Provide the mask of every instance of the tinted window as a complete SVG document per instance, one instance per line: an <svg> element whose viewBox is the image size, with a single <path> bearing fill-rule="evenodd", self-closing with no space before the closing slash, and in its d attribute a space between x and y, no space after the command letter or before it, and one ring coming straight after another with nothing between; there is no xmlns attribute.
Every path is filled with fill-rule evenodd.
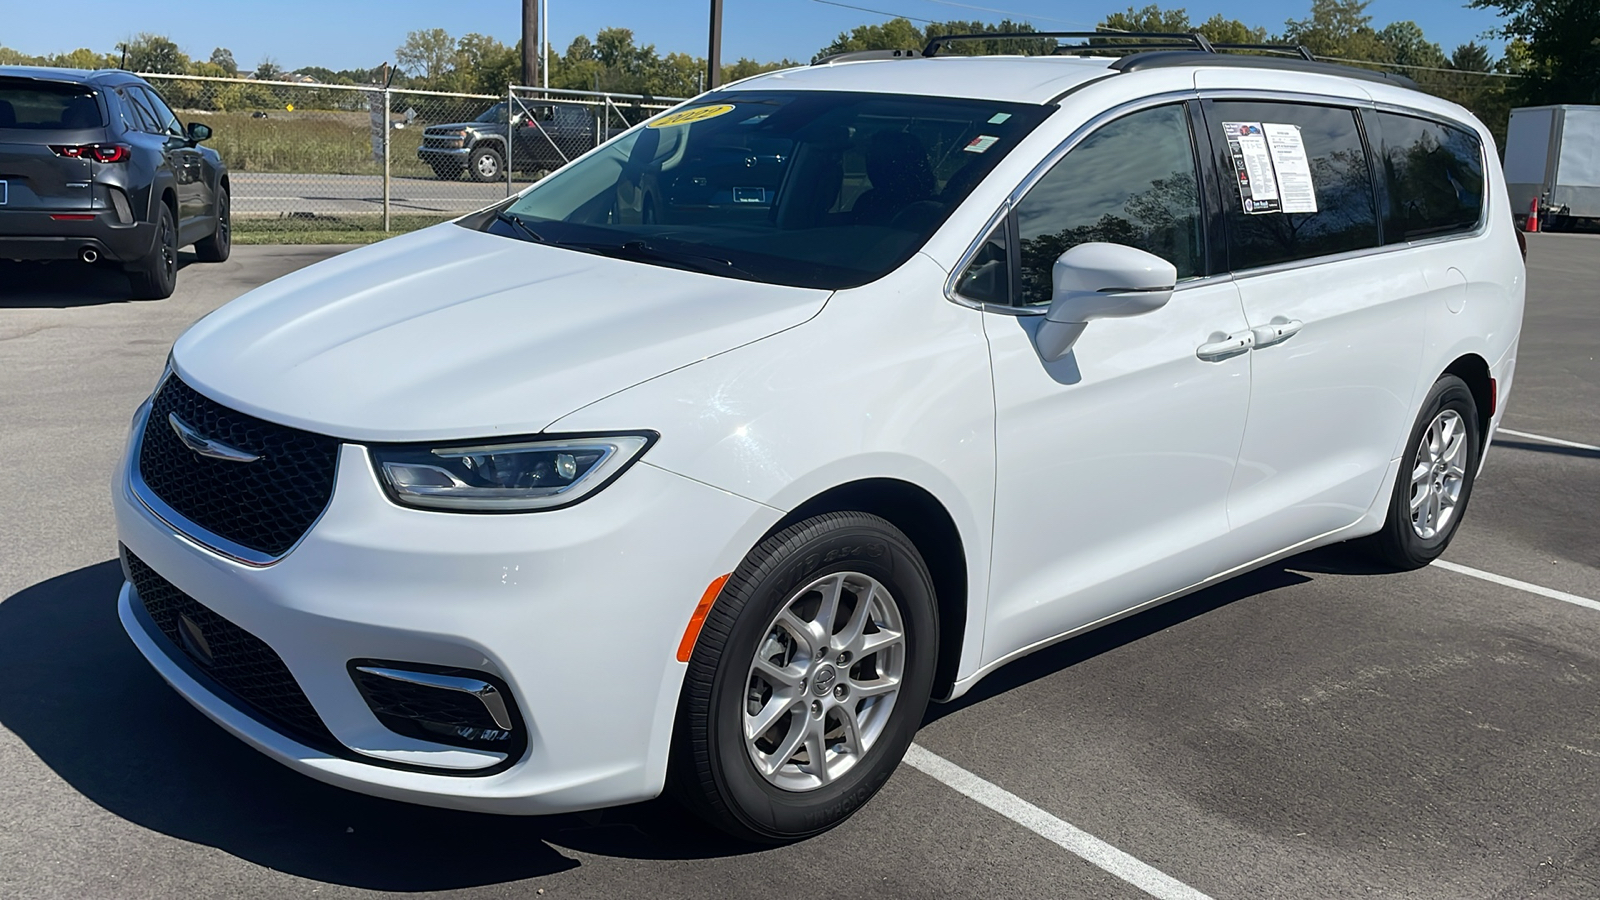
<svg viewBox="0 0 1600 900"><path fill-rule="evenodd" d="M1002 220L992 231L962 274L957 284L957 293L975 302L1009 305L1011 284L1007 239L1008 223Z"/></svg>
<svg viewBox="0 0 1600 900"><path fill-rule="evenodd" d="M122 88L120 92L140 121L140 129L149 133L160 134L164 132L148 94L136 87Z"/></svg>
<svg viewBox="0 0 1600 900"><path fill-rule="evenodd" d="M751 90L710 95L634 129L585 158L544 179L506 207L549 244L654 264L694 269L750 280L831 289L855 286L877 279L913 255L971 190L1053 108L1032 104L891 94ZM490 217L482 227L504 237L530 239L518 228Z"/></svg>
<svg viewBox="0 0 1600 900"><path fill-rule="evenodd" d="M151 112L145 108L141 98L137 97L132 91L124 88L117 88L116 92L122 108L122 117L127 127L137 131L146 132L156 132L157 128Z"/></svg>
<svg viewBox="0 0 1600 900"><path fill-rule="evenodd" d="M1350 109L1282 103L1217 101L1209 105L1208 120L1224 180L1224 203L1232 269L1239 270L1378 246L1378 226L1369 167L1355 113ZM1275 200L1259 200L1274 193L1282 195ZM1247 201L1256 207L1247 213Z"/></svg>
<svg viewBox="0 0 1600 900"><path fill-rule="evenodd" d="M1082 242L1105 242L1129 245L1152 253L1175 264L1180 279L1199 275L1202 267L1200 215L1195 163L1187 117L1181 104L1143 110L1106 124L1071 150L1029 192L1016 208L1020 255L1022 303L1046 306L1052 297L1052 267L1061 253Z"/></svg>
<svg viewBox="0 0 1600 900"><path fill-rule="evenodd" d="M76 85L10 80L0 80L0 128L44 130L91 128L103 127L105 123L99 103L88 88Z"/></svg>
<svg viewBox="0 0 1600 900"><path fill-rule="evenodd" d="M1466 130L1415 117L1381 112L1377 115L1382 136L1382 163L1387 185L1388 207L1385 213L1385 238L1391 242L1472 230L1478 223L1483 202L1484 175L1480 143L1476 136Z"/></svg>
<svg viewBox="0 0 1600 900"><path fill-rule="evenodd" d="M158 126L158 131L177 136L183 136L184 131L175 114L153 90L145 88L140 91L149 101L150 107Z"/></svg>

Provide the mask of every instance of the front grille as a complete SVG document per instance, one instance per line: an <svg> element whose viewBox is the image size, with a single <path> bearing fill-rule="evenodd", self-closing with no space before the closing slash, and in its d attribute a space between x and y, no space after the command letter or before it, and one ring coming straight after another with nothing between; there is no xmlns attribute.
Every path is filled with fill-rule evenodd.
<svg viewBox="0 0 1600 900"><path fill-rule="evenodd" d="M212 533L256 551L275 557L288 551L308 530L331 500L339 443L336 439L273 424L227 408L197 393L174 374L168 378L153 402L142 439L138 465L143 481L153 493L179 514ZM256 462L242 463L199 456L180 441L168 418L174 415L205 437L261 457Z"/></svg>
<svg viewBox="0 0 1600 900"><path fill-rule="evenodd" d="M263 641L182 592L125 548L124 555L137 595L149 617L170 642L175 653L194 661L198 670L226 691L217 693L247 713L256 713L310 746L321 749L339 746L277 653ZM196 632L186 633L185 617Z"/></svg>

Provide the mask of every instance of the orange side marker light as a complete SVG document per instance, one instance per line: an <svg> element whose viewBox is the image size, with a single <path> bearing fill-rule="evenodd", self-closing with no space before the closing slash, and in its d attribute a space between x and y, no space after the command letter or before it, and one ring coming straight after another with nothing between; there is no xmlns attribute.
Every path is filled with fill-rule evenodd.
<svg viewBox="0 0 1600 900"><path fill-rule="evenodd" d="M677 651L676 657L679 662L688 662L700 632L713 604L732 573L728 573L712 581L708 586L697 606L692 614Z"/></svg>

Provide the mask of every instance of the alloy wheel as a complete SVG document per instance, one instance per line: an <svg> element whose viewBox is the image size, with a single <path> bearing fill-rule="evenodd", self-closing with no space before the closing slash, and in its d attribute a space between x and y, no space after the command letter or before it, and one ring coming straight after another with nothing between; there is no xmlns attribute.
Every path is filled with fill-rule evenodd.
<svg viewBox="0 0 1600 900"><path fill-rule="evenodd" d="M862 573L846 571L825 575L793 593L769 625L749 669L742 732L754 768L772 785L797 793L817 789L837 779L863 759L884 731L900 692L906 661L905 627L899 605L882 583Z"/></svg>
<svg viewBox="0 0 1600 900"><path fill-rule="evenodd" d="M1455 409L1445 409L1440 412L1427 427L1417 448L1412 472L1409 506L1412 526L1418 536L1428 541L1446 531L1454 517L1466 478L1467 444L1468 430L1461 415Z"/></svg>

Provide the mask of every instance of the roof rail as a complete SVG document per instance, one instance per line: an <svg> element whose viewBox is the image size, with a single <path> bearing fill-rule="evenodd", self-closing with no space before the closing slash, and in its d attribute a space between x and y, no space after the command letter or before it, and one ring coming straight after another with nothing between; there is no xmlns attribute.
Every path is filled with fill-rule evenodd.
<svg viewBox="0 0 1600 900"><path fill-rule="evenodd" d="M1304 60L1314 61L1314 55L1303 45L1272 44L1258 43L1215 43L1211 45L1217 50L1242 50L1278 53L1295 55Z"/></svg>
<svg viewBox="0 0 1600 900"><path fill-rule="evenodd" d="M922 52L912 49L895 49L893 50L869 50L847 51L830 55L816 60L810 65L821 65L847 61L889 59L912 58L921 56Z"/></svg>
<svg viewBox="0 0 1600 900"><path fill-rule="evenodd" d="M1214 54L1199 56L1192 51L1171 51L1163 50L1126 56L1112 63L1110 68L1119 72L1196 65L1223 67L1270 69L1317 73L1387 84L1413 89L1419 89L1416 82L1405 76L1306 58L1293 58L1289 59L1225 54Z"/></svg>
<svg viewBox="0 0 1600 900"><path fill-rule="evenodd" d="M998 40L1071 39L1088 40L1143 41L1138 44L1083 45L1072 50L1103 49L1186 49L1212 52L1210 43L1199 33L1182 33L1083 31L1064 31L1060 32L1016 32L943 35L932 39L922 51L924 57L935 57L941 48L949 43L971 41Z"/></svg>

